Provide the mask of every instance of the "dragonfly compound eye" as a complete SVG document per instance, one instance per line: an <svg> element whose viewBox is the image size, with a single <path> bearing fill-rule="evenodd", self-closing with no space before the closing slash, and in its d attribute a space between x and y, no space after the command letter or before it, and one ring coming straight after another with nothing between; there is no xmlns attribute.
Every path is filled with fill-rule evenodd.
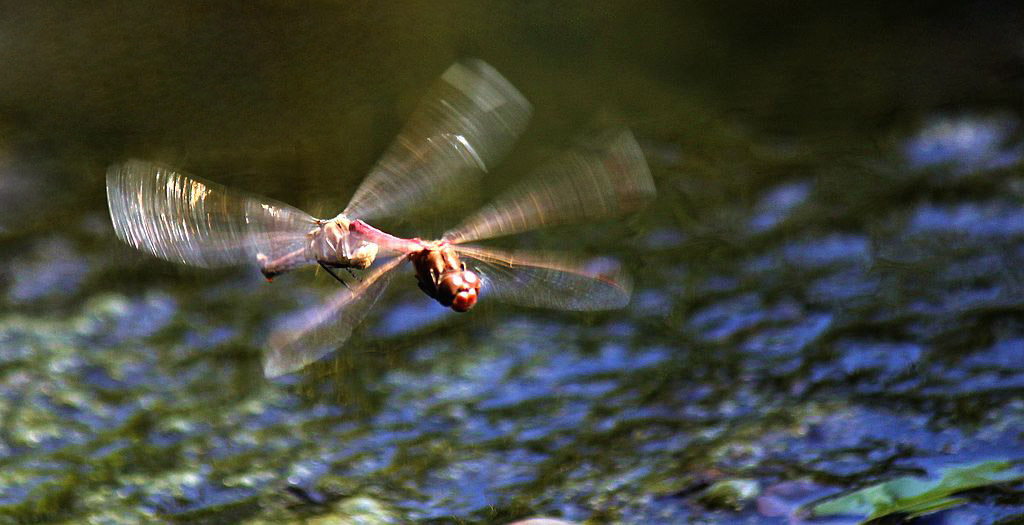
<svg viewBox="0 0 1024 525"><path fill-rule="evenodd" d="M461 312L467 311L473 307L477 300L477 289L468 289L460 292L455 296L451 307L454 311Z"/></svg>
<svg viewBox="0 0 1024 525"><path fill-rule="evenodd" d="M444 275L441 279L437 298L442 305L449 306L455 311L464 312L473 307L477 299L480 281L476 274L470 271L453 271Z"/></svg>

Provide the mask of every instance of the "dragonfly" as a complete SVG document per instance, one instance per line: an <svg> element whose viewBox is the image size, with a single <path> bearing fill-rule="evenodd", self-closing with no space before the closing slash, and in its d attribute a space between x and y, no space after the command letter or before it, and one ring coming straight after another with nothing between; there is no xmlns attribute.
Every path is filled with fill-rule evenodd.
<svg viewBox="0 0 1024 525"><path fill-rule="evenodd" d="M470 243L554 225L596 220L631 212L655 196L655 186L640 147L628 129L608 133L592 145L572 150L552 159L524 181L435 240L396 237L358 219L349 223L350 238L377 246L383 262L369 271L356 286L341 290L325 302L284 318L271 333L264 365L265 376L273 377L299 370L341 346L370 311L403 265L411 265L419 288L443 306L462 313L471 309L483 296L530 307L583 311L621 308L628 303L631 292L631 279L618 262L605 258L587 260L554 252L509 251Z"/></svg>
<svg viewBox="0 0 1024 525"><path fill-rule="evenodd" d="M369 240L348 235L353 219L376 220L422 205L444 204L442 197L471 183L504 156L527 125L533 109L523 95L493 67L481 60L464 60L451 65L429 89L401 131L363 181L343 211L332 219L319 219L293 206L184 173L155 162L132 160L113 166L107 170L106 185L109 209L116 235L127 244L164 260L205 268L255 264L268 280L301 267L318 265L344 284L334 269L368 269L375 259L380 248Z"/></svg>

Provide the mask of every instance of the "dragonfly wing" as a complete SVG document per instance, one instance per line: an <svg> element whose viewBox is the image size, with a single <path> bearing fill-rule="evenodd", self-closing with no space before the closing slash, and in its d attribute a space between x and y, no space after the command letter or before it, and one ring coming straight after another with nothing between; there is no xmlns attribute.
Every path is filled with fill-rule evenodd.
<svg viewBox="0 0 1024 525"><path fill-rule="evenodd" d="M634 210L655 195L655 187L641 149L629 130L623 130L606 136L593 148L575 150L561 155L542 167L523 183L485 207L458 226L445 234L444 238L453 242L467 242L512 234L545 226L618 215Z"/></svg>
<svg viewBox="0 0 1024 525"><path fill-rule="evenodd" d="M150 162L132 160L109 168L106 176L108 204L114 228L119 238L136 248L166 260L202 267L215 267L255 262L258 254L272 259L302 249L306 240L306 233L314 227L315 221L311 216L291 206L236 190Z"/></svg>
<svg viewBox="0 0 1024 525"><path fill-rule="evenodd" d="M479 60L457 62L448 68L410 117L406 126L357 190L343 214L347 217L367 220L381 218L413 206L431 203L431 198L443 195L495 165L510 148L525 127L532 113L531 105L511 84L489 65Z"/></svg>
<svg viewBox="0 0 1024 525"><path fill-rule="evenodd" d="M455 248L461 256L470 257L480 263L476 267L482 281L482 298L490 296L503 301L525 306L580 311L618 309L628 304L632 288L631 280L615 260L604 258L594 259L587 261L574 259L560 254L533 252L510 252L475 246L460 245Z"/></svg>
<svg viewBox="0 0 1024 525"><path fill-rule="evenodd" d="M266 377L274 377L296 371L316 361L341 346L378 300L395 274L394 269L407 258L396 257L379 266L366 275L358 284L341 290L326 302L285 318L273 331L269 340L269 352L263 365Z"/></svg>

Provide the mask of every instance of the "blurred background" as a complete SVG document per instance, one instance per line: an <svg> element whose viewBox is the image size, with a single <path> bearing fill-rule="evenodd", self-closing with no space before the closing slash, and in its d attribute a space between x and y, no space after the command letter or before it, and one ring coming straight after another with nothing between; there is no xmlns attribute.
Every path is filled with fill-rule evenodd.
<svg viewBox="0 0 1024 525"><path fill-rule="evenodd" d="M850 521L892 514L929 523L988 523L1024 519L1024 446L1024 182L1021 116L1024 103L1024 9L1012 2L985 1L938 5L705 2L137 2L0 2L0 517L10 522L346 522L511 522L533 516L618 523ZM623 311L592 314L535 311L483 302L472 314L449 317L401 278L342 352L296 375L265 381L259 360L268 322L325 297L338 283L313 271L282 277L269 286L251 269L208 271L176 266L135 252L115 239L105 204L105 167L128 158L151 159L324 216L336 215L436 77L456 59L482 58L509 79L535 105L533 122L506 161L477 187L430 212L383 224L401 234L436 235L579 137L610 127L629 126L642 144L660 192L643 212L618 220L516 236L503 245L612 255L624 261L637 281L632 304ZM879 485L893 493L894 505L841 495Z"/></svg>

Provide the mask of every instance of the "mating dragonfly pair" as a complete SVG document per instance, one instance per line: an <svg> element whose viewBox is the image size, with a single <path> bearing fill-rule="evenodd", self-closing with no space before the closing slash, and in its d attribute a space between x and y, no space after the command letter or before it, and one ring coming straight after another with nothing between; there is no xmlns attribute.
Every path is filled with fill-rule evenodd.
<svg viewBox="0 0 1024 525"><path fill-rule="evenodd" d="M107 196L114 229L124 242L163 259L204 268L255 263L268 279L300 267L318 265L340 279L334 269L369 269L368 273L321 304L286 318L271 334L264 372L270 377L296 371L338 348L381 296L402 262L411 262L420 289L443 305L461 313L471 309L480 295L529 306L571 310L617 309L628 303L631 287L628 277L611 259L585 261L552 253L505 251L465 243L526 231L544 226L627 213L654 196L655 188L641 150L628 130L607 134L593 146L570 151L552 159L527 180L435 240L395 237L366 223L458 191L498 163L526 126L533 110L525 98L494 69L482 61L462 61L447 69L411 116L407 124L358 189L343 212L332 219L317 219L291 206L220 185L149 162L131 161L110 167L107 176Z"/></svg>

